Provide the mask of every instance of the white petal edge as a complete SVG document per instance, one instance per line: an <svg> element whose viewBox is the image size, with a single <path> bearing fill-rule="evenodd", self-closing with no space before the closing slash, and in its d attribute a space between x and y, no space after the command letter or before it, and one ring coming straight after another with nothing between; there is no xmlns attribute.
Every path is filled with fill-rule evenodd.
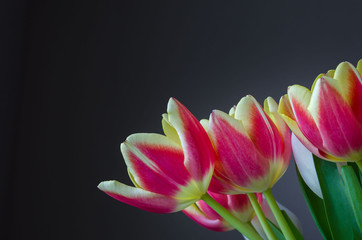
<svg viewBox="0 0 362 240"><path fill-rule="evenodd" d="M294 134L292 134L292 146L294 158L299 171L304 181L311 190L318 196L322 199L323 199L322 195L318 178L315 167L312 153L304 146Z"/></svg>

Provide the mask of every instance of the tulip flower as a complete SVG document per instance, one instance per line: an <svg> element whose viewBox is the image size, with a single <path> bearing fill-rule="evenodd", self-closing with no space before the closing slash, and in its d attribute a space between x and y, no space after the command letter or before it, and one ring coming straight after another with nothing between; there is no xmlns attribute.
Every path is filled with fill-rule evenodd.
<svg viewBox="0 0 362 240"><path fill-rule="evenodd" d="M362 158L362 82L361 78L362 66L362 61L360 60L356 68L348 62L343 62L338 65L335 71L331 70L324 74L320 74L314 82L311 91L304 87L299 85L290 86L286 95L281 98L278 111L293 132L302 143L315 155L323 159L336 162L359 162Z"/></svg>
<svg viewBox="0 0 362 240"><path fill-rule="evenodd" d="M218 156L215 163L215 169L213 178L210 185L210 190L214 192L225 194L237 194L244 193L263 192L270 188L277 182L287 169L291 156L290 130L284 122L282 118L277 114L278 104L270 97L264 101L264 110L260 105L252 96L248 95L240 100L236 107L232 108L229 114L216 110L214 110L210 116L209 123L207 127L208 132ZM205 120L201 123L205 126L207 122Z"/></svg>
<svg viewBox="0 0 362 240"><path fill-rule="evenodd" d="M227 231L232 230L235 228L227 222L207 204L202 200L200 200L182 211L196 222L202 226L208 229L215 231ZM243 194L233 195L227 195L208 192L213 199L214 199L239 220L244 223L250 222L254 215L254 211L250 202L247 195Z"/></svg>
<svg viewBox="0 0 362 240"><path fill-rule="evenodd" d="M165 135L140 133L129 136L124 143L121 144L121 151L128 169L129 176L135 186L135 188L116 181L107 181L100 183L98 187L108 195L122 202L139 208L145 210L158 213L169 213L179 211L189 206L200 199L207 191L214 168L215 153L209 138L206 132L196 118L179 102L175 99L171 98L168 103L167 112L169 113L163 115L162 123Z"/></svg>
<svg viewBox="0 0 362 240"><path fill-rule="evenodd" d="M210 184L210 191L225 194L234 194L247 193L259 218L262 222L265 230L271 239L275 239L274 235L266 221L260 209L255 202L251 193L259 192L263 192L274 214L277 219L283 233L288 240L294 240L295 238L283 215L278 207L270 190L285 172L289 164L292 152L291 147L291 134L288 127L277 112L278 104L269 96L264 102L264 110L260 105L252 96L248 95L240 100L238 104L230 110L229 114L216 110L210 115L209 124L205 120L201 123L206 128L215 148L217 155L214 174Z"/></svg>

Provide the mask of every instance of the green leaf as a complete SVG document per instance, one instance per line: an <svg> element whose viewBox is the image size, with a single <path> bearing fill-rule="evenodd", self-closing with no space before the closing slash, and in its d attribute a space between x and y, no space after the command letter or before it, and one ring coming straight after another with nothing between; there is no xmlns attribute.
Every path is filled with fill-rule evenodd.
<svg viewBox="0 0 362 240"><path fill-rule="evenodd" d="M323 199L320 198L312 191L310 189L306 184L301 176L297 167L296 165L296 169L297 175L302 192L305 200L312 216L314 221L316 224L323 238L327 240L332 239L330 232L329 226L325 210L324 205Z"/></svg>
<svg viewBox="0 0 362 240"><path fill-rule="evenodd" d="M285 238L280 229L275 225L268 219L267 220L267 221L269 224L277 239L280 240L285 240Z"/></svg>
<svg viewBox="0 0 362 240"><path fill-rule="evenodd" d="M353 211L355 218L357 224L360 232L362 232L362 189L355 172L352 166L342 166L341 171L342 175L345 185L346 192Z"/></svg>
<svg viewBox="0 0 362 240"><path fill-rule="evenodd" d="M296 239L297 240L304 240L303 236L302 235L291 220L287 214L284 210L281 210L282 213L284 217L292 231Z"/></svg>
<svg viewBox="0 0 362 240"><path fill-rule="evenodd" d="M319 158L313 155L315 166L323 197L326 214L331 232L332 239L336 240L340 240L353 239L353 226L354 224L353 213L349 204L342 179L338 171L336 164Z"/></svg>

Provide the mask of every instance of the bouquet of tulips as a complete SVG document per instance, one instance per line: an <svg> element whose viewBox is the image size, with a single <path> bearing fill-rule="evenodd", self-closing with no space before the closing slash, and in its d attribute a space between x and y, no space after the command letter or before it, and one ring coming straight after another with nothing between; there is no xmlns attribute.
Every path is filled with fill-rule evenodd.
<svg viewBox="0 0 362 240"><path fill-rule="evenodd" d="M303 239L300 223L294 214L276 202L270 190L286 171L293 152L297 166L297 174L303 194L317 226L325 239L362 239L362 190L361 185L362 173L362 59L356 67L347 62L340 63L336 68L318 76L310 90L302 86L294 85L288 88L288 92L280 99L279 106L270 96L265 100L263 108L251 95L243 97L237 105L232 107L228 113L217 110L212 111L208 120L204 119L199 121L178 101L172 97L168 102L167 113L163 115L162 124L164 135L158 134L140 133L129 136L121 145L121 149L133 187L114 181L102 181L98 187L108 195L120 201L147 211L159 213L169 213L181 211L203 227L216 231L238 230L246 238L251 240L270 239Z"/></svg>

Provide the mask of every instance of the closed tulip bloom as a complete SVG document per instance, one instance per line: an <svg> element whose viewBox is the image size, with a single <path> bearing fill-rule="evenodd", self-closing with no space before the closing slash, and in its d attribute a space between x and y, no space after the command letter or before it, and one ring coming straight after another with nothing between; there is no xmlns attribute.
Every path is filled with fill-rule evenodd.
<svg viewBox="0 0 362 240"><path fill-rule="evenodd" d="M183 210L184 213L196 222L202 226L208 229L215 231L227 231L235 229L227 222L207 204L202 200L201 200ZM208 192L213 199L214 199L239 220L244 223L250 222L254 215L254 211L248 198L246 194L228 195L220 194Z"/></svg>
<svg viewBox="0 0 362 240"><path fill-rule="evenodd" d="M240 100L236 107L232 108L229 114L214 109L210 117L208 126L205 120L201 124L206 125L208 132L217 153L214 175L210 185L210 190L214 192L225 194L234 194L258 192L262 192L270 188L277 182L287 169L291 156L290 130L284 122L282 118L277 114L278 104L270 97L264 101L264 110L260 105L252 96L248 95Z"/></svg>
<svg viewBox="0 0 362 240"><path fill-rule="evenodd" d="M362 159L362 82L361 78L362 66L362 61L360 60L356 68L348 62L343 62L338 65L335 71L331 70L324 74L320 74L313 83L311 90L299 85L290 86L286 95L281 98L278 111L296 136L312 153L321 158L336 162L356 162Z"/></svg>
<svg viewBox="0 0 362 240"><path fill-rule="evenodd" d="M200 199L207 191L214 168L215 153L211 143L207 134L196 118L179 102L175 99L171 98L168 103L167 112L169 113L163 115L162 123L165 135L141 133L130 135L121 146L121 151L128 169L129 176L135 186L135 188L116 181L107 181L100 183L98 187L108 195L122 202L126 203L144 210L160 213L167 213L179 211L189 206Z"/></svg>

